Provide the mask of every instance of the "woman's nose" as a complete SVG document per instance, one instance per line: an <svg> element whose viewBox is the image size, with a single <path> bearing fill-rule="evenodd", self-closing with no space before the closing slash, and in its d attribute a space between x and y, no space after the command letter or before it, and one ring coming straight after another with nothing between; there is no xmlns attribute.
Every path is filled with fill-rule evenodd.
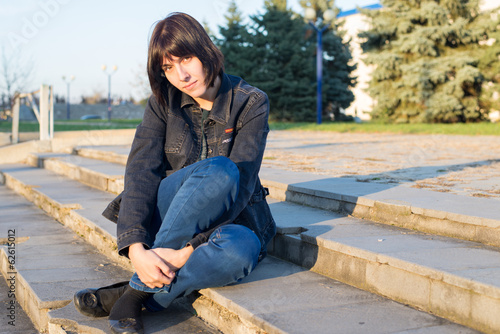
<svg viewBox="0 0 500 334"><path fill-rule="evenodd" d="M190 76L187 70L182 66L179 66L177 67L179 78L182 81L188 81L190 78Z"/></svg>

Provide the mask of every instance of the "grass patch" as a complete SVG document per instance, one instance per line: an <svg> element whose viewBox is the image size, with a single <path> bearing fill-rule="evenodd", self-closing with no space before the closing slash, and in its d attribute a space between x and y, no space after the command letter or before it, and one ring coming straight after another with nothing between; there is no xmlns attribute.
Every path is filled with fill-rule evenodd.
<svg viewBox="0 0 500 334"><path fill-rule="evenodd" d="M319 125L312 123L302 123L270 122L270 126L271 130L284 130L317 131L347 133L382 133L405 134L434 134L457 135L500 135L500 123L440 124L385 124L373 122L359 123L340 123L326 122ZM126 120L122 120L117 119L109 122L106 120L62 120L55 121L54 127L54 131L100 130L109 129L125 129L136 128L141 121L140 119ZM39 131L39 126L37 122L20 122L20 132L35 132ZM12 126L11 122L4 121L0 121L0 132L11 132Z"/></svg>
<svg viewBox="0 0 500 334"><path fill-rule="evenodd" d="M466 124L462 123L452 124L386 124L373 122L359 123L323 123L319 125L312 123L295 123L271 122L269 127L273 130L290 130L334 132L345 133L383 133L406 134L435 134L458 135L500 135L500 123L470 123Z"/></svg>
<svg viewBox="0 0 500 334"><path fill-rule="evenodd" d="M54 131L67 131L90 130L120 129L125 129L136 128L141 121L140 119L136 119L132 120L112 120L110 123L106 120L74 120L54 121ZM39 124L35 121L22 121L19 125L19 132L39 132ZM13 123L4 121L0 123L0 132L11 132Z"/></svg>

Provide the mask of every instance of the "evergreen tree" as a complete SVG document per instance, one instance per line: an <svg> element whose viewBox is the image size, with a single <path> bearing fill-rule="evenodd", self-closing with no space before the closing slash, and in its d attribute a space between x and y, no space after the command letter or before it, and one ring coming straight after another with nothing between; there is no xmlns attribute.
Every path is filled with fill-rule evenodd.
<svg viewBox="0 0 500 334"><path fill-rule="evenodd" d="M266 11L263 15L251 16L252 23L251 27L252 41L251 46L252 52L248 54L256 61L255 66L250 73L247 73L247 80L251 83L264 90L269 96L271 107L271 117L276 120L297 121L313 121L315 116L315 73L313 60L314 46L311 42L305 39L305 26L303 21L300 17L296 17L292 11L283 9L283 1L268 1L266 5Z"/></svg>
<svg viewBox="0 0 500 334"><path fill-rule="evenodd" d="M479 15L478 0L380 0L384 8L378 11L363 11L371 20L372 29L361 34L366 40L363 46L370 54L366 61L376 65L370 86L370 93L377 103L372 113L372 117L393 122L471 122L485 119L485 114L482 108L480 98L483 76L478 68L479 59L473 56L471 49L487 36L487 30L476 25Z"/></svg>
<svg viewBox="0 0 500 334"><path fill-rule="evenodd" d="M482 25L477 29L482 29L486 28L488 32L488 39L479 43L478 47L474 51L474 56L479 59L478 67L485 79L485 83L481 92L481 102L485 112L494 111L492 110L500 111L500 17L499 12L500 8L483 13L482 14L482 20L478 20Z"/></svg>
<svg viewBox="0 0 500 334"><path fill-rule="evenodd" d="M297 121L313 121L316 117L316 39L311 27L306 24L301 16L287 9L285 0L266 0L264 14L252 16L248 26L242 24L241 14L236 7L235 1L231 2L226 19L227 27L220 27L221 38L216 42L225 56L226 73L240 76L250 83L262 89L268 94L271 105L271 117L276 120ZM346 108L354 98L348 88L353 84L350 74L354 67L346 65L351 58L349 50L341 41L341 36L330 32L324 39L324 71L323 88L324 106L331 104Z"/></svg>
<svg viewBox="0 0 500 334"><path fill-rule="evenodd" d="M235 0L231 0L229 7L228 12L225 16L227 27L219 27L221 38L215 41L218 46L224 55L225 59L225 71L229 74L240 76L245 78L246 74L250 72L254 64L254 60L248 57L249 45L250 37L247 30L247 26L242 23L242 17L241 13L238 9Z"/></svg>
<svg viewBox="0 0 500 334"><path fill-rule="evenodd" d="M265 0L265 7L268 8L273 7L278 10L281 11L287 11L287 0Z"/></svg>

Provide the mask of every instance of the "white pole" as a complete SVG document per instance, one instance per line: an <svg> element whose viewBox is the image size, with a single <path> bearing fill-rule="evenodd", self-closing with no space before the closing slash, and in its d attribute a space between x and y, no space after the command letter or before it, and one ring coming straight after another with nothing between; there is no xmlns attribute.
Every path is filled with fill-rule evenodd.
<svg viewBox="0 0 500 334"><path fill-rule="evenodd" d="M53 87L51 86L49 86L50 91L49 108L49 137L51 140L54 136L54 96Z"/></svg>
<svg viewBox="0 0 500 334"><path fill-rule="evenodd" d="M49 140L49 85L42 85L40 92L40 118L39 122L40 122L39 126L40 132L40 140Z"/></svg>
<svg viewBox="0 0 500 334"><path fill-rule="evenodd" d="M20 97L21 96L17 95L14 100L12 120L12 144L15 144L19 142L19 124L20 104Z"/></svg>

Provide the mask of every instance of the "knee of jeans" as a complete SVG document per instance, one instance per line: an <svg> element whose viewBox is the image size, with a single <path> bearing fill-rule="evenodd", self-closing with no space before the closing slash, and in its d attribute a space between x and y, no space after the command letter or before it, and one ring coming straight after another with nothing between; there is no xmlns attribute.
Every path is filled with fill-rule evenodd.
<svg viewBox="0 0 500 334"><path fill-rule="evenodd" d="M234 263L245 264L245 267L251 267L248 269L253 269L257 263L261 247L261 244L257 236L251 230L244 226L231 224L223 226L215 231L211 240L213 244L223 250Z"/></svg>
<svg viewBox="0 0 500 334"><path fill-rule="evenodd" d="M218 168L218 172L227 177L230 182L239 182L239 172L238 168L234 162L230 159L226 157L222 156L218 156L213 158L214 165Z"/></svg>

